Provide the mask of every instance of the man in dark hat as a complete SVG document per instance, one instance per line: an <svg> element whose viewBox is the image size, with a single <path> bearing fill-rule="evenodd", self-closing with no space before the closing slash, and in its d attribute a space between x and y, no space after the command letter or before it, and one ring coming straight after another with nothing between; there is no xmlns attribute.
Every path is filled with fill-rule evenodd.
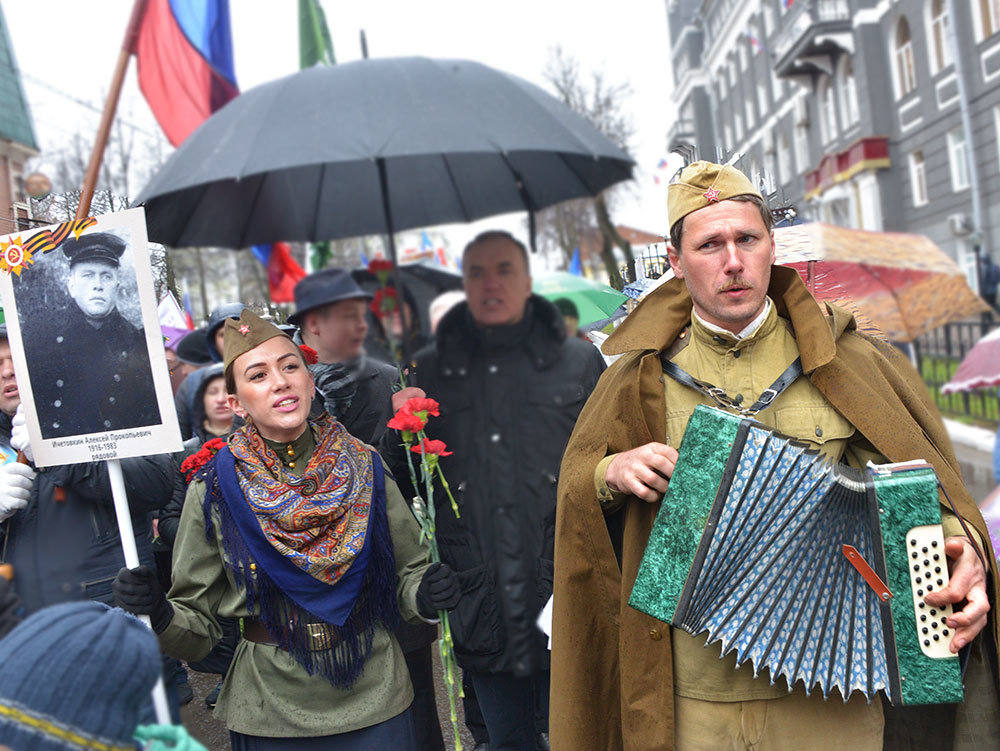
<svg viewBox="0 0 1000 751"><path fill-rule="evenodd" d="M296 310L288 319L290 323L300 327L302 342L317 352L318 363L310 366L318 389L323 395L325 409L348 429L352 435L372 445L377 445L386 429L386 423L392 416L392 395L399 378L396 369L389 365L367 357L363 346L368 329L366 314L371 295L362 290L346 270L330 268L313 273L298 282L294 289Z"/></svg>
<svg viewBox="0 0 1000 751"><path fill-rule="evenodd" d="M65 287L73 301L62 316L45 317L34 332L28 326L23 340L42 437L47 438L109 431L158 424L161 419L155 393L144 332L123 317L117 307L120 285L120 259L125 249L125 242L115 234L98 232L68 239L61 247L70 265Z"/></svg>

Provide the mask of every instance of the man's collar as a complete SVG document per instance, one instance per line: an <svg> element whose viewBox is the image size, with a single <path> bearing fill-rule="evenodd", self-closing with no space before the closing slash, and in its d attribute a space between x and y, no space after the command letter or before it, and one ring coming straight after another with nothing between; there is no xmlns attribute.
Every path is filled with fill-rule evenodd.
<svg viewBox="0 0 1000 751"><path fill-rule="evenodd" d="M769 298L765 296L765 304L760 313L742 329L737 334L709 322L704 319L698 314L696 310L692 309L692 318L696 319L698 323L706 329L714 334L729 336L734 336L738 341L744 339L756 332L766 319L771 309L772 304Z"/></svg>

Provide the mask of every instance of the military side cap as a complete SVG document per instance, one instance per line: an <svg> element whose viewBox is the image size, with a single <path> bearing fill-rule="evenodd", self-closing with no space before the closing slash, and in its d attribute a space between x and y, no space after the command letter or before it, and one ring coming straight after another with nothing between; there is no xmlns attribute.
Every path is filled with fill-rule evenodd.
<svg viewBox="0 0 1000 751"><path fill-rule="evenodd" d="M743 173L730 165L721 165L704 161L698 161L687 166L680 174L677 181L668 185L668 222L671 229L681 219L691 213L714 203L744 195L753 196L763 199L760 193Z"/></svg>
<svg viewBox="0 0 1000 751"><path fill-rule="evenodd" d="M291 341L293 340L275 325L263 319L248 309L241 311L239 321L227 318L224 323L224 370L228 373L233 361L243 354L252 350L274 337L284 337Z"/></svg>
<svg viewBox="0 0 1000 751"><path fill-rule="evenodd" d="M95 233L84 235L79 238L71 237L62 244L61 249L69 261L71 267L79 262L90 261L102 262L118 268L120 259L125 249L125 242L116 235L109 233Z"/></svg>

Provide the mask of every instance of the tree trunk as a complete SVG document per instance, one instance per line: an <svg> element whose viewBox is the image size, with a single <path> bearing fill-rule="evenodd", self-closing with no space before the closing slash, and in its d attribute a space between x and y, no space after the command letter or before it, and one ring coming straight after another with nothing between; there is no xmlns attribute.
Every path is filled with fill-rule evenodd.
<svg viewBox="0 0 1000 751"><path fill-rule="evenodd" d="M607 236L602 233L601 254L601 258L604 263L610 286L620 291L623 289L624 285L613 250L613 246Z"/></svg>
<svg viewBox="0 0 1000 751"><path fill-rule="evenodd" d="M594 199L595 212L599 227L604 240L604 244L607 248L606 252L613 258L610 248L611 244L617 245L622 251L625 259L627 281L634 281L634 258L631 246L618 232L611 220L603 193ZM621 278L616 269L616 275Z"/></svg>

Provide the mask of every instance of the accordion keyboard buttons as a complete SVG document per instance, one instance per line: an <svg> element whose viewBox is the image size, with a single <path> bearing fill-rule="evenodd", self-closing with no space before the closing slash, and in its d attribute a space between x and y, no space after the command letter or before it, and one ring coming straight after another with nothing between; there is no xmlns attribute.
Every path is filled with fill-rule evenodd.
<svg viewBox="0 0 1000 751"><path fill-rule="evenodd" d="M917 625L917 636L921 650L927 657L942 658L952 657L949 647L951 632L946 619L953 614L952 605L931 608L923 599L926 594L946 587L949 580L947 568L943 563L944 540L941 525L926 525L912 528L906 535L907 548L911 565L909 571Z"/></svg>

